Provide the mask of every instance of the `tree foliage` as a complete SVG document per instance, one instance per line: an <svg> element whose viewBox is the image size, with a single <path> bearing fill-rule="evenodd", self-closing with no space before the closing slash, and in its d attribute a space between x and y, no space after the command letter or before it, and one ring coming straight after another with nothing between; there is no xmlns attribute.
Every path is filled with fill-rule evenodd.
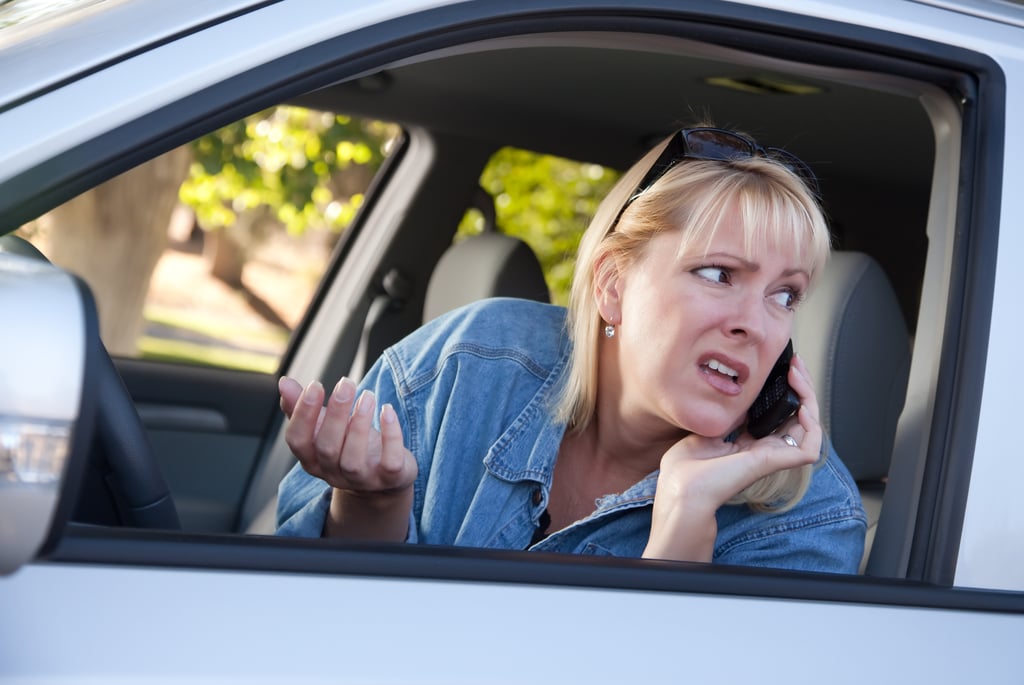
<svg viewBox="0 0 1024 685"><path fill-rule="evenodd" d="M498 227L501 231L520 238L530 245L539 258L554 302L564 304L567 300L579 241L598 205L618 178L618 172L596 164L582 163L514 148L504 148L493 156L482 175L481 184L495 200ZM468 218L460 228L460 233L472 233L481 230Z"/></svg>
<svg viewBox="0 0 1024 685"><path fill-rule="evenodd" d="M242 212L265 206L293 234L299 234L309 228L341 229L349 224L362 201L366 182L346 182L346 174L368 180L376 172L397 132L396 126L372 120L360 119L293 106L279 106L250 116L196 140L193 144L194 161L188 178L180 190L180 198L194 209L200 226L208 230L232 225Z"/></svg>
<svg viewBox="0 0 1024 685"><path fill-rule="evenodd" d="M363 200L362 192L380 165L400 129L392 124L282 105L253 115L201 138L193 143L194 162L179 197L194 209L200 226L207 230L233 226L241 214L264 207L294 235L311 228L342 229L350 223ZM579 239L600 201L618 178L616 172L595 164L582 163L514 148L504 148L494 155L481 175L481 185L495 200L499 230L526 241L538 255L555 302L566 302ZM459 228L462 234L478 232L481 225L468 216Z"/></svg>

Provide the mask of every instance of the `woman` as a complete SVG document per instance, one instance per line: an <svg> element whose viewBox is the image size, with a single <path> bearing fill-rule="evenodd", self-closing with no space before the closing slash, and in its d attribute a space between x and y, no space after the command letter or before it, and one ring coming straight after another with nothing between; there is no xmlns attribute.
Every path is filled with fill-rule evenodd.
<svg viewBox="0 0 1024 685"><path fill-rule="evenodd" d="M866 523L855 485L822 433L816 397L805 364L795 355L787 375L801 407L773 433L755 440L745 429L746 413L789 340L794 312L828 259L829 237L810 171L795 157L731 131L699 126L674 133L627 172L599 208L580 245L569 309L508 298L474 303L429 323L384 353L357 388L342 378L323 407L324 390L316 381L304 389L293 379L281 380L282 407L289 417L285 440L300 461L279 487L279 533L628 556L855 573L862 553Z"/></svg>

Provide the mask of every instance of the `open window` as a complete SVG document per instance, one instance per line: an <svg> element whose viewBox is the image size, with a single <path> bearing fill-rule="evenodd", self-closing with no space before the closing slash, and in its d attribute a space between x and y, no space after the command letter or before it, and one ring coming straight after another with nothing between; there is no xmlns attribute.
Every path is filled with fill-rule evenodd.
<svg viewBox="0 0 1024 685"><path fill-rule="evenodd" d="M851 397L877 411L860 422L860 430L877 425L881 438L858 445L871 465L858 473L872 522L873 553L863 567L868 574L890 577L918 576L931 565L933 577L951 578L953 551L935 538L932 526L952 525L964 493L951 485L939 493L936 473L970 467L933 432L952 410L948 393L951 378L940 363L964 325L958 270L965 267L964 212L976 202L973 180L996 172L976 156L978 147L997 139L978 135L984 100L979 82L1000 77L986 60L945 48L947 67L891 56L864 36L859 50L836 50L808 38L768 40L764 35L717 27L711 32L722 40L697 40L697 24L667 22L652 28L544 33L475 41L417 54L300 97L299 102L366 112L412 123L406 163L416 170L403 182L431 190L437 178L460 179L465 189L453 204L429 190L412 199L414 219L393 223L388 200L367 223L392 231L389 247L374 237L372 259L382 265L374 277L403 273L402 282L416 284L384 317L393 332L404 333L417 326L429 267L448 244L450 232L468 201L471 178L501 146L512 143L540 153L578 159L602 168L624 169L651 143L683 122L705 117L749 130L763 140L775 141L809 162L818 174L838 253L854 256L866 281L840 280L847 289L871 283L884 290L885 310L870 310L873 295L860 302L862 319L877 327L888 345L905 346L891 373L864 354L881 340L870 335L848 344L863 354L837 358L824 351L813 370L820 379L833 379L831 363L875 371L877 394L832 387L840 442L858 443L858 430L839 428L857 407L842 402ZM549 109L545 117L519 111L515 99L528 91ZM344 372L347 360L331 348L314 367ZM405 101L403 93L428 93L444 84L444 97L429 102ZM822 338L833 329L810 321L800 335ZM402 203L410 191L405 185L382 191ZM343 298L351 283L343 278L332 292ZM983 241L986 228L981 224L971 235Z"/></svg>

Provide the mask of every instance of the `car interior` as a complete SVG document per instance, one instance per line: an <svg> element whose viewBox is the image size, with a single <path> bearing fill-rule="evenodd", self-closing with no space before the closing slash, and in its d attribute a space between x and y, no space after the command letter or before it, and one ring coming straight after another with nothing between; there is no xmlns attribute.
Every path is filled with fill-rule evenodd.
<svg viewBox="0 0 1024 685"><path fill-rule="evenodd" d="M497 149L509 146L624 170L667 133L701 119L747 132L763 144L785 148L808 163L819 177L824 206L834 237L834 255L814 294L798 314L793 344L814 372L825 428L860 487L871 524L862 572L876 576L905 577L926 465L953 268L957 192L966 131L959 99L961 75L908 57L859 49L853 38L842 45L717 25L651 21L617 27L539 28L531 32L445 43L428 49L411 44L393 58L345 78L287 98L289 104L398 122L405 135L377 177L351 229L339 243L331 266L284 359L282 371L299 378L359 377L384 348L432 317L475 299L497 295L548 299L544 275L528 244L504 233L495 218L494 199L480 189L480 172ZM279 431L275 378L256 382L262 397L260 447L224 479L233 479L234 533L273 534L277 484L294 462ZM145 389L187 383L202 372L179 373L136 361L114 360L145 420ZM181 446L166 423L146 430L165 474L182 469L171 462ZM469 207L483 213L486 228L480 235L452 243L458 224ZM124 437L132 446L147 438Z"/></svg>
<svg viewBox="0 0 1024 685"><path fill-rule="evenodd" d="M465 179L465 197L420 192L412 199L411 224L396 227L396 239L380 257L375 291L387 294L384 274L402 273L404 283L423 283L425 288L406 290L388 306L373 305L360 341L359 357L373 360L388 343L448 306L437 305L442 297L455 306L470 297L531 293L537 270L507 261L515 251L490 233L449 246L453 229L465 205L480 200L473 182L487 154L502 143L625 169L656 140L689 121L709 115L718 125L738 127L807 161L819 176L834 238L835 256L817 289L798 316L793 342L815 374L825 424L839 454L857 479L871 523L862 571L897 576L906 561L906 519L879 529L885 491L892 491L893 460L904 462L911 476L898 482L895 498L911 499L917 487L936 370L925 361L934 359L944 295L941 289L925 290L926 270L933 281L949 256L952 209L936 199L949 191L960 123L952 102L933 82L913 82L897 74L825 67L675 38L623 33L613 37L585 33L499 39L425 55L304 95L296 101L309 107L356 112L403 122L410 136L408 154L429 156L429 184L439 177ZM546 103L539 117L521 104L530 96ZM518 274L516 285L497 277L498 263ZM457 284L455 290L435 291L447 281ZM911 510L886 500L886 510ZM388 205L393 181L379 202ZM253 529L267 530L266 516ZM475 270L486 259L487 275ZM944 139L935 132L953 127ZM914 339L921 327L930 335Z"/></svg>

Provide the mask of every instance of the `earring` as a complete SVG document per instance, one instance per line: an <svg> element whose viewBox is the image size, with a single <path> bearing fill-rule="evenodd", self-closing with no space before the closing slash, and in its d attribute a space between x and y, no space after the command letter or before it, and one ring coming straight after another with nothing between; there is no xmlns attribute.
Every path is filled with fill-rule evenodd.
<svg viewBox="0 0 1024 685"><path fill-rule="evenodd" d="M607 338L613 338L616 332L614 325L609 324L604 327L604 333Z"/></svg>

